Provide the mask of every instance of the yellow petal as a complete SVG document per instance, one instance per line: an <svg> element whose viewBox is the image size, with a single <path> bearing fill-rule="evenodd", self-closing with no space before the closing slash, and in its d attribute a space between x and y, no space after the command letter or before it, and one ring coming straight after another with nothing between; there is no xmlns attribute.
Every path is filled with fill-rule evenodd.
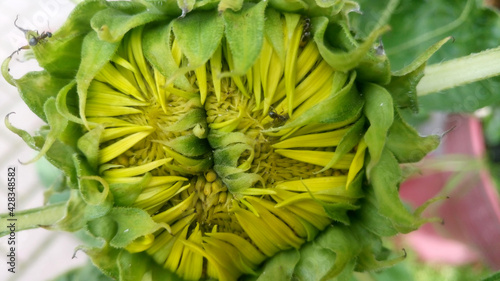
<svg viewBox="0 0 500 281"><path fill-rule="evenodd" d="M334 156L334 152L318 151L300 150L278 149L274 151L283 156L296 160L320 166L324 166L328 164L333 156ZM354 154L345 154L332 168L341 169L348 169L350 166L354 157Z"/></svg>

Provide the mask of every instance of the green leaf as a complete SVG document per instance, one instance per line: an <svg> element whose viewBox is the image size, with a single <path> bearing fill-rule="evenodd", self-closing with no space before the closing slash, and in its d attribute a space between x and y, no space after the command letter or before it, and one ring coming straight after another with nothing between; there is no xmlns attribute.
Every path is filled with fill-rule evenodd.
<svg viewBox="0 0 500 281"><path fill-rule="evenodd" d="M355 121L359 118L363 107L364 100L353 85L356 78L356 73L352 71L347 85L337 92L333 92L324 100L314 106L306 112L300 115L297 119L291 120L283 126L270 129L274 131L291 128L302 126L310 124L327 123L333 124L337 123L346 125ZM339 85L334 85L333 90L334 88ZM332 79L332 83L336 82ZM331 110L333 108L336 110Z"/></svg>
<svg viewBox="0 0 500 281"><path fill-rule="evenodd" d="M170 43L173 39L171 35L172 21L168 24L153 24L146 26L143 32L143 39L142 46L143 44L144 55L151 64L165 77L171 77L179 68L175 62L171 52L171 48L165 46L170 46ZM174 85L184 90L188 91L192 90L192 86L184 75L179 75L174 81Z"/></svg>
<svg viewBox="0 0 500 281"><path fill-rule="evenodd" d="M112 209L108 215L118 226L116 234L110 242L110 246L121 248L125 247L135 240L137 238L152 233L160 228L160 225L153 221L148 213L141 209L133 208L126 208L118 207Z"/></svg>
<svg viewBox="0 0 500 281"><path fill-rule="evenodd" d="M342 138L339 143L335 150L334 156L326 166L321 169L318 173L322 172L334 166L343 156L351 151L355 146L359 144L359 142L362 138L364 132L365 118L362 117L350 128Z"/></svg>
<svg viewBox="0 0 500 281"><path fill-rule="evenodd" d="M391 95L382 87L378 85L369 83L363 86L362 91L365 102L364 112L370 124L370 125L365 134L364 138L370 153L370 161L367 167L367 175L369 179L371 175L370 171L379 160L381 156L383 148L384 148L388 131L393 122L394 115L393 110L393 103Z"/></svg>
<svg viewBox="0 0 500 281"><path fill-rule="evenodd" d="M189 14L189 17L179 18L173 21L173 31L178 41L183 53L189 59L189 66L195 68L207 62L219 46L224 32L224 23L222 17L218 16L217 11L196 11Z"/></svg>
<svg viewBox="0 0 500 281"><path fill-rule="evenodd" d="M104 126L98 126L90 131L85 134L85 135L78 139L78 145L77 143L78 148L85 156L89 164L92 169L97 170L98 168L98 162L100 138L102 133L104 130Z"/></svg>
<svg viewBox="0 0 500 281"><path fill-rule="evenodd" d="M271 45L279 57L282 65L285 65L285 44L284 46L285 37L283 23L280 13L275 10L271 8L267 8L265 12L266 21L265 22L265 35L267 40Z"/></svg>
<svg viewBox="0 0 500 281"><path fill-rule="evenodd" d="M109 187L100 177L96 176L97 172L96 167L91 168L89 162L80 155L75 154L73 157L74 164L76 168L78 178L79 188L83 199L87 204L92 205L100 206L101 205L106 205L106 200L109 194Z"/></svg>
<svg viewBox="0 0 500 281"><path fill-rule="evenodd" d="M301 257L294 270L293 276L298 280L320 280L328 271L332 267L334 263L336 258L336 254L332 251L326 249L320 246L316 243L307 243L301 247L300 252Z"/></svg>
<svg viewBox="0 0 500 281"><path fill-rule="evenodd" d="M262 272L254 281L285 281L292 280L293 273L296 266L299 260L300 256L299 252L295 250L290 250L279 253L267 262L264 264Z"/></svg>
<svg viewBox="0 0 500 281"><path fill-rule="evenodd" d="M147 185L151 179L151 174L147 173L142 179L135 183L120 183L110 184L110 190L113 195L114 201L115 206L129 206L133 204L141 193L142 193L143 187Z"/></svg>
<svg viewBox="0 0 500 281"><path fill-rule="evenodd" d="M234 68L231 73L233 75L245 75L248 70L254 63L260 54L263 42L263 38L265 21L265 14L264 12L268 1L263 1L253 5L245 4L243 9L237 12L233 12L232 10L227 10L223 13L225 25L225 31L226 39L229 45L234 64Z"/></svg>
<svg viewBox="0 0 500 281"><path fill-rule="evenodd" d="M190 135L181 136L171 140L165 143L165 144L173 149L178 152L186 156L191 157L197 157L211 152L211 149L206 140L198 138L192 134L188 134Z"/></svg>
<svg viewBox="0 0 500 281"><path fill-rule="evenodd" d="M295 12L302 11L308 8L309 5L304 1L302 0L269 0L269 5L278 10L288 12Z"/></svg>
<svg viewBox="0 0 500 281"><path fill-rule="evenodd" d="M440 141L440 137L436 135L433 135L425 137L421 137L418 132L402 119L397 109L396 109L394 121L388 132L386 146L394 155L397 159L399 163L405 163L418 162L430 152L438 147Z"/></svg>
<svg viewBox="0 0 500 281"><path fill-rule="evenodd" d="M425 222L412 214L405 208L399 196L399 184L402 179L401 171L398 164L397 160L386 147L382 152L379 161L372 167L370 181L374 191L376 200L376 204L380 214L391 220L395 229L402 233L407 233L416 230L419 226Z"/></svg>
<svg viewBox="0 0 500 281"><path fill-rule="evenodd" d="M356 48L347 52L342 50L336 50L329 46L326 40L327 28L329 25L329 20L325 17L320 17L316 18L313 18L311 23L314 41L316 42L319 51L324 60L335 70L344 71L348 71L358 66L366 56L368 52L372 47L376 39L388 30L387 26L381 28L372 32L368 38Z"/></svg>
<svg viewBox="0 0 500 281"><path fill-rule="evenodd" d="M132 254L126 251L121 251L119 255L117 261L120 274L119 280L124 281L131 281L142 280L145 273L149 270L149 266L151 262L155 262L150 259L145 257L141 254Z"/></svg>
<svg viewBox="0 0 500 281"><path fill-rule="evenodd" d="M68 121L60 115L57 110L55 102L55 98L50 98L45 102L44 107L44 112L47 117L50 129L46 136L44 136L44 140L43 146L39 149L39 153L31 160L25 163L26 164L35 162L45 155L50 149L52 145L56 142L58 137L65 131L68 125Z"/></svg>
<svg viewBox="0 0 500 281"><path fill-rule="evenodd" d="M120 276L119 269L117 264L118 258L121 252L126 250L121 249L117 249L106 245L102 248L87 248L82 249L91 259L93 264L109 277L113 278L113 280L118 280Z"/></svg>
<svg viewBox="0 0 500 281"><path fill-rule="evenodd" d="M148 9L142 4L135 2L120 1L118 2L106 2L110 8L105 9L96 13L94 17L91 20L91 26L98 35L101 40L112 42L119 42L127 32L133 28L155 21L166 20L167 16L155 9Z"/></svg>
<svg viewBox="0 0 500 281"><path fill-rule="evenodd" d="M37 72L30 72L19 79L15 80L16 87L18 87L21 97L28 107L39 117L47 123L47 118L44 112L44 105L47 100L52 97L56 97L58 92L67 84L71 81L68 79L55 77L51 75L46 71L41 71Z"/></svg>

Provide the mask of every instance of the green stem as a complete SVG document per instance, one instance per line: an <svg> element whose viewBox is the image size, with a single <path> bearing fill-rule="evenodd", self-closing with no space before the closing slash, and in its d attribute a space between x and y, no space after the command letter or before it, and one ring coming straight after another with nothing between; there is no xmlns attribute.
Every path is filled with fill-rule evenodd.
<svg viewBox="0 0 500 281"><path fill-rule="evenodd" d="M425 74L417 86L417 92L419 96L422 96L474 82L500 75L500 47L483 51L482 52L451 60L441 63L430 65L425 68Z"/></svg>
<svg viewBox="0 0 500 281"><path fill-rule="evenodd" d="M14 216L10 217L8 213L0 215L0 225L5 226L5 228L0 229L0 237L7 235L11 233L11 231L8 227L11 223L15 223L15 232L23 230L31 229L36 228L42 226L49 226L54 224L58 221L64 217L66 209L66 202L63 202L55 204L49 205L43 207L16 212ZM14 221L10 221L7 219L17 219Z"/></svg>

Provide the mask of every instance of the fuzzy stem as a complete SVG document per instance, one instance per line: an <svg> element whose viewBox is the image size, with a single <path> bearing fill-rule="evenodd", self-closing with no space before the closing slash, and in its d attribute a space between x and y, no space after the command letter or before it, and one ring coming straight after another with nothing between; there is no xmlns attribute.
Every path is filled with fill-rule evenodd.
<svg viewBox="0 0 500 281"><path fill-rule="evenodd" d="M42 226L48 226L54 224L62 218L63 218L66 210L66 202L49 205L39 208L32 209L16 212L14 217L10 217L8 213L0 215L0 221L2 222L1 226L8 226L10 222L15 223L15 232L19 231L24 230L35 228ZM0 229L0 237L8 234L12 231L7 228ZM12 219L18 219L15 221L6 221L11 218Z"/></svg>
<svg viewBox="0 0 500 281"><path fill-rule="evenodd" d="M430 65L425 68L425 74L417 86L417 92L419 96L422 96L478 81L500 75L500 65L498 62L500 59L500 47L487 50L441 63Z"/></svg>

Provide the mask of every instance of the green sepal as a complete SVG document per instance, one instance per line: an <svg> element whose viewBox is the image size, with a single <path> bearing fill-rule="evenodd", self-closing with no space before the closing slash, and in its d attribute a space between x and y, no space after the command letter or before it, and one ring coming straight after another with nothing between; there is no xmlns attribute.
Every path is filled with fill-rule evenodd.
<svg viewBox="0 0 500 281"><path fill-rule="evenodd" d="M199 138L192 134L188 134L190 135L181 136L164 143L164 144L168 146L177 152L189 157L197 157L211 152L211 149L206 140L199 139Z"/></svg>
<svg viewBox="0 0 500 281"><path fill-rule="evenodd" d="M362 184L364 177L364 172L362 169L356 176L348 188L342 186L342 191L334 194L339 197L339 202L331 203L327 203L320 200L316 200L313 194L310 196L323 207L325 211L329 218L333 220L341 223L345 225L350 225L351 220L347 212L350 211L358 210L360 207L359 203L353 204L346 202L342 202L340 200L351 199L358 199L363 197Z"/></svg>
<svg viewBox="0 0 500 281"><path fill-rule="evenodd" d="M76 168L78 178L79 188L82 198L86 203L90 205L94 205L98 206L104 204L105 206L109 193L109 186L100 177L96 176L96 170L91 167L88 162L80 155L75 154L73 157L74 165Z"/></svg>
<svg viewBox="0 0 500 281"><path fill-rule="evenodd" d="M32 47L36 58L40 66L53 75L60 77L73 78L77 72L81 59L82 42L87 33L91 31L90 20L96 13L106 8L106 1L96 0L98 1L85 1L76 6L62 27L54 33L52 37Z"/></svg>
<svg viewBox="0 0 500 281"><path fill-rule="evenodd" d="M55 140L46 152L44 156L50 163L64 172L69 179L69 183L72 188L77 186L76 170L73 164L72 155L76 153L76 150L71 146L66 145L58 140ZM35 150L40 151L46 140L46 136L50 130L41 130L38 136L33 137L27 132L17 128L10 124L8 117L11 115L7 115L5 119L5 126L11 131L21 137L26 144L31 148Z"/></svg>
<svg viewBox="0 0 500 281"><path fill-rule="evenodd" d="M211 147L217 150L218 149L226 147L237 143L241 143L251 145L254 143L249 137L244 134L240 132L234 132L228 133L220 132L216 130L211 130L208 137L209 142Z"/></svg>
<svg viewBox="0 0 500 281"><path fill-rule="evenodd" d="M230 49L234 66L230 74L233 75L245 75L260 54L262 48L264 36L265 12L267 1L263 1L253 5L246 3L240 11L234 12L231 10L226 10L223 14L225 25L225 37Z"/></svg>
<svg viewBox="0 0 500 281"><path fill-rule="evenodd" d="M365 193L365 196L360 203L361 207L354 215L359 222L363 227L377 236L382 237L389 237L398 234L398 232L393 225L390 219L380 214L377 207L378 204L375 195L374 191L369 187Z"/></svg>
<svg viewBox="0 0 500 281"><path fill-rule="evenodd" d="M288 12L292 12L290 13L308 10L309 6L306 2L307 1L299 0L269 0L269 5L274 8L281 11Z"/></svg>
<svg viewBox="0 0 500 281"><path fill-rule="evenodd" d="M83 153L87 160L89 165L93 170L97 171L99 162L99 151L100 137L104 130L104 126L100 125L91 130L84 135L80 138L78 140L77 146L79 150Z"/></svg>
<svg viewBox="0 0 500 281"><path fill-rule="evenodd" d="M334 227L329 227L324 231L321 234L315 241L317 245L336 254L336 257L334 263L320 280L329 280L351 270L352 266L349 266L356 258L360 252L362 247L361 243L366 242L366 239L357 236L359 228L355 223L349 226L337 225Z"/></svg>
<svg viewBox="0 0 500 281"><path fill-rule="evenodd" d="M183 53L189 59L189 68L195 68L207 62L212 56L220 44L224 31L224 22L221 16L218 15L216 11L196 11L189 14L189 17L179 18L174 20L172 25L175 36Z"/></svg>
<svg viewBox="0 0 500 281"><path fill-rule="evenodd" d="M141 193L144 187L148 184L152 177L150 173L146 173L140 180L135 183L118 183L110 184L110 190L113 195L114 201L115 206L121 206L125 207L133 204Z"/></svg>
<svg viewBox="0 0 500 281"><path fill-rule="evenodd" d="M391 82L387 85L385 87L390 93L392 96L395 104L400 108L410 108L414 113L418 113L418 100L416 87L419 82L424 75L424 71L426 64L424 63L413 71L405 74L401 76L392 76Z"/></svg>
<svg viewBox="0 0 500 281"><path fill-rule="evenodd" d="M267 40L273 48L276 54L279 56L281 64L285 66L285 57L286 53L285 48L285 36L284 31L283 22L281 18L281 14L272 8L267 8L265 12L266 21L265 22L265 36Z"/></svg>
<svg viewBox="0 0 500 281"><path fill-rule="evenodd" d="M418 113L418 108L417 91L416 89L417 85L424 74L424 70L427 64L427 60L443 45L450 40L450 36L441 40L427 49L426 51L421 54L411 63L407 66L397 71L393 72L391 82L386 87L393 97L396 104L401 108L409 107L413 112Z"/></svg>
<svg viewBox="0 0 500 281"><path fill-rule="evenodd" d="M151 7L156 9L166 15L170 17L177 17L181 16L182 12L182 11L178 4L177 0L144 0L140 2L146 3L148 7Z"/></svg>
<svg viewBox="0 0 500 281"><path fill-rule="evenodd" d="M69 200L65 203L65 210L64 217L51 227L52 229L61 230L72 232L77 231L84 228L87 222L94 214L90 214L89 218L86 215L86 208L89 208L85 202L81 197L79 192L74 189L70 191L70 196ZM95 215L101 215L100 213Z"/></svg>
<svg viewBox="0 0 500 281"><path fill-rule="evenodd" d="M150 258L145 258L145 254L132 254L122 249L118 256L117 263L119 271L119 280L124 281L130 281L143 280L144 275L149 269L150 265L153 261L150 260Z"/></svg>
<svg viewBox="0 0 500 281"><path fill-rule="evenodd" d="M78 97L79 97L79 106L80 116L84 124L88 127L88 125L86 121L85 112L87 96L87 91L91 82L98 72L102 69L105 64L109 62L119 46L119 42L115 43L110 43L99 39L96 32L90 32L85 38L82 45L82 60L76 76Z"/></svg>
<svg viewBox="0 0 500 281"><path fill-rule="evenodd" d="M219 4L218 5L218 9L216 9L220 12L224 12L226 9L230 9L236 12L240 10L243 6L244 2L244 0L220 0Z"/></svg>
<svg viewBox="0 0 500 281"><path fill-rule="evenodd" d="M182 15L179 17L185 17L186 14L194 9L195 3L196 5L197 0L177 0L178 5L181 10L182 10Z"/></svg>
<svg viewBox="0 0 500 281"><path fill-rule="evenodd" d="M295 250L287 250L289 251L284 251L277 254L267 261L259 272L258 276L248 276L242 280L249 281L284 281L293 280L294 274L294 270L298 263L300 259L300 255L299 251Z"/></svg>
<svg viewBox="0 0 500 281"><path fill-rule="evenodd" d="M364 101L355 87L353 87L356 76L356 72L352 72L347 85L337 92L332 92L329 97L315 105L309 110L301 115L296 119L290 121L283 126L269 129L269 131L275 131L298 127L310 124L321 124L346 123L343 125L347 125L355 121L360 117ZM330 110L334 108L337 110Z"/></svg>
<svg viewBox="0 0 500 281"><path fill-rule="evenodd" d="M386 89L376 84L368 83L363 85L361 92L365 101L364 113L370 124L365 134L364 139L367 145L370 155L370 161L367 166L367 175L370 180L371 170L375 166L380 159L386 140L388 131L392 124L394 119L393 104L392 96L388 93Z"/></svg>
<svg viewBox="0 0 500 281"><path fill-rule="evenodd" d="M172 281L185 281L185 280L174 273L173 273L151 261L150 264L151 272L151 277L152 281L163 281L167 280Z"/></svg>
<svg viewBox="0 0 500 281"><path fill-rule="evenodd" d="M386 146L391 151L398 161L400 163L408 163L417 162L421 160L431 151L437 148L440 142L440 136L436 135L432 135L424 137L420 136L418 132L403 120L398 110L395 108L395 118L393 123L388 132Z"/></svg>
<svg viewBox="0 0 500 281"><path fill-rule="evenodd" d="M93 264L98 268L105 274L115 280L119 280L120 275L119 273L119 269L117 265L117 261L120 254L125 249L118 249L108 246L110 245L106 245L102 248L81 248L90 258Z"/></svg>
<svg viewBox="0 0 500 281"><path fill-rule="evenodd" d="M365 118L361 116L354 124L345 134L340 141L338 145L335 150L335 153L333 157L327 165L317 172L320 173L334 166L343 156L351 151L359 142L362 139L365 128L364 127L365 122Z"/></svg>
<svg viewBox="0 0 500 281"><path fill-rule="evenodd" d="M390 152L388 148L384 148L381 154L379 161L372 168L370 178L370 182L375 194L377 208L380 214L390 219L395 229L401 233L407 233L415 230L421 225L426 222L425 220L416 216L406 209L399 196L399 185L402 180L402 176L399 164L394 155Z"/></svg>
<svg viewBox="0 0 500 281"><path fill-rule="evenodd" d="M179 68L176 64L172 55L170 44L173 39L171 32L172 26L172 21L168 25L155 23L147 26L146 27L143 32L143 40L142 42L144 55L150 64L151 63L164 77L172 77ZM193 89L190 83L184 75L178 75L174 80L174 85L186 91L192 91Z"/></svg>
<svg viewBox="0 0 500 281"><path fill-rule="evenodd" d="M369 35L367 39L356 48L347 52L340 50L335 50L331 48L325 40L325 35L329 22L327 18L323 17L316 17L318 18L313 18L311 22L314 41L316 42L319 51L324 60L335 70L342 71L348 71L358 66L366 56L372 47L375 40L390 29L386 26L376 30Z"/></svg>
<svg viewBox="0 0 500 281"><path fill-rule="evenodd" d="M101 241L105 241L106 246L117 233L118 229L118 224L109 216L106 215L101 217L96 218L87 222L86 228L89 233L95 238Z"/></svg>
<svg viewBox="0 0 500 281"><path fill-rule="evenodd" d="M69 79L56 77L45 71L41 71L37 72L30 72L19 79L15 80L15 84L19 91L21 97L28 107L39 117L47 123L47 118L44 111L44 105L47 100L52 97L56 97L58 92L67 84L72 80Z"/></svg>
<svg viewBox="0 0 500 281"><path fill-rule="evenodd" d="M23 164L27 164L35 162L42 157L45 156L52 146L58 139L58 138L66 129L68 125L68 121L61 116L58 112L56 108L55 102L55 98L51 97L46 102L44 105L44 112L47 118L49 125L49 129L47 134L43 136L44 143L38 148L39 152L34 158L27 162Z"/></svg>
<svg viewBox="0 0 500 281"><path fill-rule="evenodd" d="M308 243L303 245L300 249L300 257L301 257L294 270L293 276L294 276L296 280L319 280L326 274L333 264L336 258L336 254L334 252L327 250L316 243Z"/></svg>
<svg viewBox="0 0 500 281"><path fill-rule="evenodd" d="M166 130L174 132L180 132L185 131L191 129L197 125L201 125L202 127L206 129L207 128L206 119L206 115L203 109L201 108L191 108L188 113L187 113L183 116L175 123L172 125L164 129Z"/></svg>
<svg viewBox="0 0 500 281"><path fill-rule="evenodd" d="M245 172L245 171L239 168L233 166L221 165L214 165L213 168L214 170L221 179L228 189L232 194L237 194L243 192L247 189L253 187L255 183L259 181L263 181L262 177L258 174Z"/></svg>
<svg viewBox="0 0 500 281"><path fill-rule="evenodd" d="M96 13L90 22L92 27L98 35L100 39L109 42L119 42L127 32L135 27L141 26L150 22L162 20L166 20L168 16L155 9L149 9L145 6L136 2L119 1L115 2L106 2L109 8L103 10Z"/></svg>
<svg viewBox="0 0 500 281"><path fill-rule="evenodd" d="M356 68L358 75L358 80L375 83L382 85L385 85L392 81L391 78L390 63L388 59L385 55L380 55L375 52L369 52L363 60L359 64Z"/></svg>
<svg viewBox="0 0 500 281"><path fill-rule="evenodd" d="M124 248L138 238L145 235L152 233L160 228L161 226L152 220L150 215L146 211L136 208L114 207L105 217L98 219L104 219L102 218L111 219L117 226L116 233L110 241L110 245L117 248Z"/></svg>
<svg viewBox="0 0 500 281"><path fill-rule="evenodd" d="M244 152L249 151L249 152L253 150L253 146L243 143L236 143L229 146L225 147L221 149L216 149L214 152L214 163L217 165L236 167L238 164L239 160Z"/></svg>

